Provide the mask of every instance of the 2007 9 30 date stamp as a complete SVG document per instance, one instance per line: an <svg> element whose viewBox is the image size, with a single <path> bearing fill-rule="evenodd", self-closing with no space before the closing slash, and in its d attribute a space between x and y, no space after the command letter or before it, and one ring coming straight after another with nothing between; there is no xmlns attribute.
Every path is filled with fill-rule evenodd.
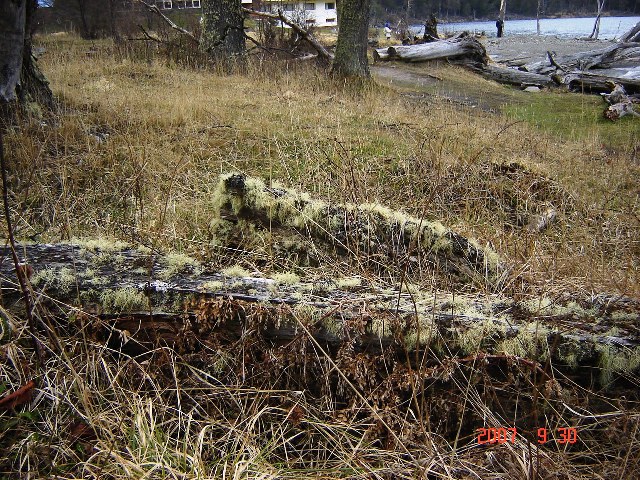
<svg viewBox="0 0 640 480"><path fill-rule="evenodd" d="M509 442L515 443L518 433L515 427L509 428L477 428L478 435L477 440L479 445L488 444L501 444ZM570 427L561 427L551 432L546 428L537 428L537 443L544 444L550 441L554 441L558 444L575 444L578 439L577 429Z"/></svg>

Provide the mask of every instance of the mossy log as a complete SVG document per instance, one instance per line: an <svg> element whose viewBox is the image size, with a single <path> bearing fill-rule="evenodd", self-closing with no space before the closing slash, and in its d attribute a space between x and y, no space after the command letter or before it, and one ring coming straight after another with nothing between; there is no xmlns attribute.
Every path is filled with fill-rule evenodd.
<svg viewBox="0 0 640 480"><path fill-rule="evenodd" d="M477 40L469 35L448 40L442 40L433 42L414 45L396 46L374 50L373 55L375 61L388 60L398 60L408 62L420 62L436 60L453 60L460 63L479 64L486 64L488 59L486 51L483 45Z"/></svg>
<svg viewBox="0 0 640 480"><path fill-rule="evenodd" d="M321 247L332 256L357 258L358 262L376 269L388 270L390 265L400 273L422 268L436 271L459 283L494 287L500 284L504 268L497 254L492 250L445 227L441 223L413 217L377 204L356 205L324 202L291 189L270 187L260 180L239 175L222 176L217 193L221 222L228 224L220 230L229 230L234 223L243 220L263 229L291 228L308 237L315 247Z"/></svg>
<svg viewBox="0 0 640 480"><path fill-rule="evenodd" d="M511 358L515 361L537 362L580 373L577 367L596 367L606 382L614 373L636 371L640 364L640 301L600 296L580 299L517 301L494 295L462 295L411 288L409 292L381 288L358 279L348 282L306 281L284 284L270 278L238 277L206 271L198 262L182 255L153 253L146 249L123 248L119 245L99 249L92 245L51 244L21 246L20 255L28 270L39 307L69 320L60 326L73 332L79 329L131 354L141 354L156 346L168 346L185 352L205 348L212 341L234 342L250 333L259 333L263 341L273 345L283 345L300 336L310 335L329 352L348 341L359 351L379 352L385 349L434 352L441 357L465 357L482 353ZM0 268L3 312L21 312L20 293L6 246ZM11 329L3 328L4 342ZM12 322L4 313L5 325Z"/></svg>

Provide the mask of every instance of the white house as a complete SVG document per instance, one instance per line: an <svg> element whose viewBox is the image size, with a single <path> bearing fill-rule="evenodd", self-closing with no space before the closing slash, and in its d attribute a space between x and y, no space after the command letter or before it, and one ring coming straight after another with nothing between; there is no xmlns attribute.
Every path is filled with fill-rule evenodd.
<svg viewBox="0 0 640 480"><path fill-rule="evenodd" d="M262 0L262 4L263 10L274 12L274 13L281 9L287 18L298 23L323 27L336 27L338 23L337 18L336 1L316 1L268 0ZM252 3L251 0L241 0L245 3Z"/></svg>
<svg viewBox="0 0 640 480"><path fill-rule="evenodd" d="M268 0L241 0L243 6L250 8L255 8L274 13L281 10L288 19L304 25L323 27L337 27L337 19L336 0L328 2L324 0L320 1ZM158 7L164 10L185 9L199 9L201 6L201 0L156 0L155 2Z"/></svg>

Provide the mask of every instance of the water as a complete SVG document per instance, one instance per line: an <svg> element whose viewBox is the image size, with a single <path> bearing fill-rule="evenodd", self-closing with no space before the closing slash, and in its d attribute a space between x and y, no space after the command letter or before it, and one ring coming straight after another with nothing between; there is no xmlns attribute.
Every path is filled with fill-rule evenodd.
<svg viewBox="0 0 640 480"><path fill-rule="evenodd" d="M587 18L540 19L541 34L546 35L570 38L588 37L594 28L595 17ZM640 21L640 17L602 17L600 26L599 39L613 39L619 37ZM496 26L495 21L448 23L438 23L438 33L447 34L452 34L464 31L479 33L483 32L490 36L496 37ZM505 22L504 35L529 35L537 33L536 20L507 20ZM422 35L424 30L422 25L412 26L417 35Z"/></svg>

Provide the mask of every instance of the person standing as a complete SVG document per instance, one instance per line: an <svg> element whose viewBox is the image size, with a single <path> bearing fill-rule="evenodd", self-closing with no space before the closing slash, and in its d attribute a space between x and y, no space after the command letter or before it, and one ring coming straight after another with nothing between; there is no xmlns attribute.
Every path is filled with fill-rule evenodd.
<svg viewBox="0 0 640 480"><path fill-rule="evenodd" d="M385 24L384 31L386 40L389 41L391 40L391 35L392 31L390 27L390 25L388 22Z"/></svg>
<svg viewBox="0 0 640 480"><path fill-rule="evenodd" d="M503 36L504 22L502 19L498 18L498 19L496 22L497 33L497 37L499 38Z"/></svg>

